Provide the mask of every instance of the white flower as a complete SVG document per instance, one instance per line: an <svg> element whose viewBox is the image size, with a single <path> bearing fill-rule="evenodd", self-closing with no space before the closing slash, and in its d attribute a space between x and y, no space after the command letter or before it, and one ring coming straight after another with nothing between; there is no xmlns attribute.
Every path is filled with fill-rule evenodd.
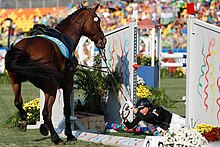
<svg viewBox="0 0 220 147"><path fill-rule="evenodd" d="M169 130L169 133L166 133L164 137L164 142L165 146L189 146L187 147L194 146L200 146L208 142L207 141L198 131L197 131L193 129L183 128L174 130L176 129Z"/></svg>
<svg viewBox="0 0 220 147"><path fill-rule="evenodd" d="M145 83L143 79L144 78L142 78L138 76L137 77L137 85L145 85Z"/></svg>

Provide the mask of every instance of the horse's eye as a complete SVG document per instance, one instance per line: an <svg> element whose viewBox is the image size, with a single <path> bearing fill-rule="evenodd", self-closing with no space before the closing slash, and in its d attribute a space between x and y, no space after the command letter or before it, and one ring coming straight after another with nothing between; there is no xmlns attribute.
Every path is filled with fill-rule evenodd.
<svg viewBox="0 0 220 147"><path fill-rule="evenodd" d="M97 22L98 21L98 17L94 17L94 21Z"/></svg>

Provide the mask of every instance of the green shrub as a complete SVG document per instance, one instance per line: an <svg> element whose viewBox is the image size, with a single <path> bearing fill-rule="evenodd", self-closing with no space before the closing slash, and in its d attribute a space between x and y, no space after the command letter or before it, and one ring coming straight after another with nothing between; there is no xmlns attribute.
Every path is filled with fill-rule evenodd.
<svg viewBox="0 0 220 147"><path fill-rule="evenodd" d="M5 70L3 74L0 74L0 84L10 84L10 80L6 70Z"/></svg>
<svg viewBox="0 0 220 147"><path fill-rule="evenodd" d="M84 102L84 111L92 113L103 114L104 112L103 106L104 102L103 101L103 97L105 97L107 90L105 86L104 80L100 72L96 71L89 70L85 69L80 69L76 72L74 80L74 88L83 90L84 91L83 95L85 99Z"/></svg>
<svg viewBox="0 0 220 147"><path fill-rule="evenodd" d="M169 70L169 68L165 67L164 68L160 68L160 77L163 78L167 78L171 76L171 74Z"/></svg>
<svg viewBox="0 0 220 147"><path fill-rule="evenodd" d="M150 88L150 90L152 94L153 95L149 98L153 101L151 102L158 105L161 105L165 107L172 107L174 103L174 101L166 94L164 89L158 88Z"/></svg>
<svg viewBox="0 0 220 147"><path fill-rule="evenodd" d="M18 122L20 119L18 113L19 112L15 112L13 115L8 118L5 122L5 126L8 127L16 127L18 123Z"/></svg>
<svg viewBox="0 0 220 147"><path fill-rule="evenodd" d="M99 114L104 114L105 99L107 95L107 90L111 89L117 92L120 87L121 78L117 71L117 70L111 74L102 74L100 71L96 70L90 70L81 68L76 72L74 80L74 88L83 90L84 91L83 96L85 99L83 103L83 104L79 101L75 102L76 106L75 105L76 111L81 111Z"/></svg>
<svg viewBox="0 0 220 147"><path fill-rule="evenodd" d="M172 77L177 78L185 78L184 69L182 67L178 67L178 69L177 67L173 73L172 72Z"/></svg>
<svg viewBox="0 0 220 147"><path fill-rule="evenodd" d="M147 86L143 79L144 78L142 78L138 76L137 77L137 83L136 94L138 99L143 98L148 98L154 103L152 104L162 105L166 107L171 107L174 103L174 101L164 92L166 91L160 88L155 88Z"/></svg>
<svg viewBox="0 0 220 147"><path fill-rule="evenodd" d="M161 78L185 78L186 77L184 73L185 72L183 68L181 67L179 67L175 68L174 72L171 73L168 67L164 67L160 69L160 74Z"/></svg>
<svg viewBox="0 0 220 147"><path fill-rule="evenodd" d="M147 66L151 66L151 58L152 60L151 56L147 55L145 55L139 54L137 57L137 64ZM155 57L155 61L154 59L155 65L158 65L159 61L158 63L158 58Z"/></svg>

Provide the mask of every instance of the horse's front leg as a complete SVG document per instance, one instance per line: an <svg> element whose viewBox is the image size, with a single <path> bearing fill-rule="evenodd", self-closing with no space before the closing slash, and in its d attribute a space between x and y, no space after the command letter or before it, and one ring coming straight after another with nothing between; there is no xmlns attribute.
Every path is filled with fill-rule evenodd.
<svg viewBox="0 0 220 147"><path fill-rule="evenodd" d="M23 106L23 102L21 94L21 82L19 80L15 80L17 79L15 75L13 74L11 74L9 73L10 78L12 87L14 94L15 98L14 99L14 104L19 111L19 115L20 119L18 123L18 126L21 131L25 132L27 129L27 114L25 110L24 111L22 104Z"/></svg>
<svg viewBox="0 0 220 147"><path fill-rule="evenodd" d="M71 126L71 119L70 121L71 110L70 97L73 87L73 76L71 76L73 75L69 76L69 79L65 87L63 87L64 103L64 108L65 124L66 128L65 129L65 134L67 137L67 141L75 141L76 139L74 135L73 137Z"/></svg>
<svg viewBox="0 0 220 147"><path fill-rule="evenodd" d="M52 119L52 108L55 101L56 95L56 91L54 91L54 94L50 95L52 94L45 93L45 102L42 114L43 116L44 122L45 123L40 126L40 131L42 135L47 135L48 133L48 129L49 129L51 137L51 141L55 144L57 145L60 144L64 144L64 141L61 139L60 139L53 126Z"/></svg>

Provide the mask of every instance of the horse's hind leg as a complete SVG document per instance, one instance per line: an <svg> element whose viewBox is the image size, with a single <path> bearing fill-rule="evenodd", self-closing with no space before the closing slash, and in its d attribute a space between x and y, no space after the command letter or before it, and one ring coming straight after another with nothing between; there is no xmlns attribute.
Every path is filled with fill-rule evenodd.
<svg viewBox="0 0 220 147"><path fill-rule="evenodd" d="M17 79L20 79L16 77L15 74L9 73L10 78L12 87L14 94L15 98L14 99L14 104L19 111L20 121L18 122L18 126L20 130L24 132L25 131L27 130L27 114L25 110L24 110L22 106L23 104L23 102L21 94L21 81Z"/></svg>
<svg viewBox="0 0 220 147"><path fill-rule="evenodd" d="M52 108L55 101L56 91L54 91L52 95L47 93L45 93L45 102L42 114L43 116L44 122L45 123L40 126L40 131L42 135L47 135L48 130L46 129L49 129L51 136L51 141L55 144L64 144L63 140L61 139L60 139L53 126L51 116L52 118Z"/></svg>
<svg viewBox="0 0 220 147"><path fill-rule="evenodd" d="M69 82L66 82L67 84L66 83L64 88L63 86L64 102L64 107L65 123L65 134L67 137L67 141L74 141L76 140L75 136L73 136L71 128L70 114L71 114L70 98L71 92L72 92L73 82L72 75L69 75L69 80L66 80Z"/></svg>

